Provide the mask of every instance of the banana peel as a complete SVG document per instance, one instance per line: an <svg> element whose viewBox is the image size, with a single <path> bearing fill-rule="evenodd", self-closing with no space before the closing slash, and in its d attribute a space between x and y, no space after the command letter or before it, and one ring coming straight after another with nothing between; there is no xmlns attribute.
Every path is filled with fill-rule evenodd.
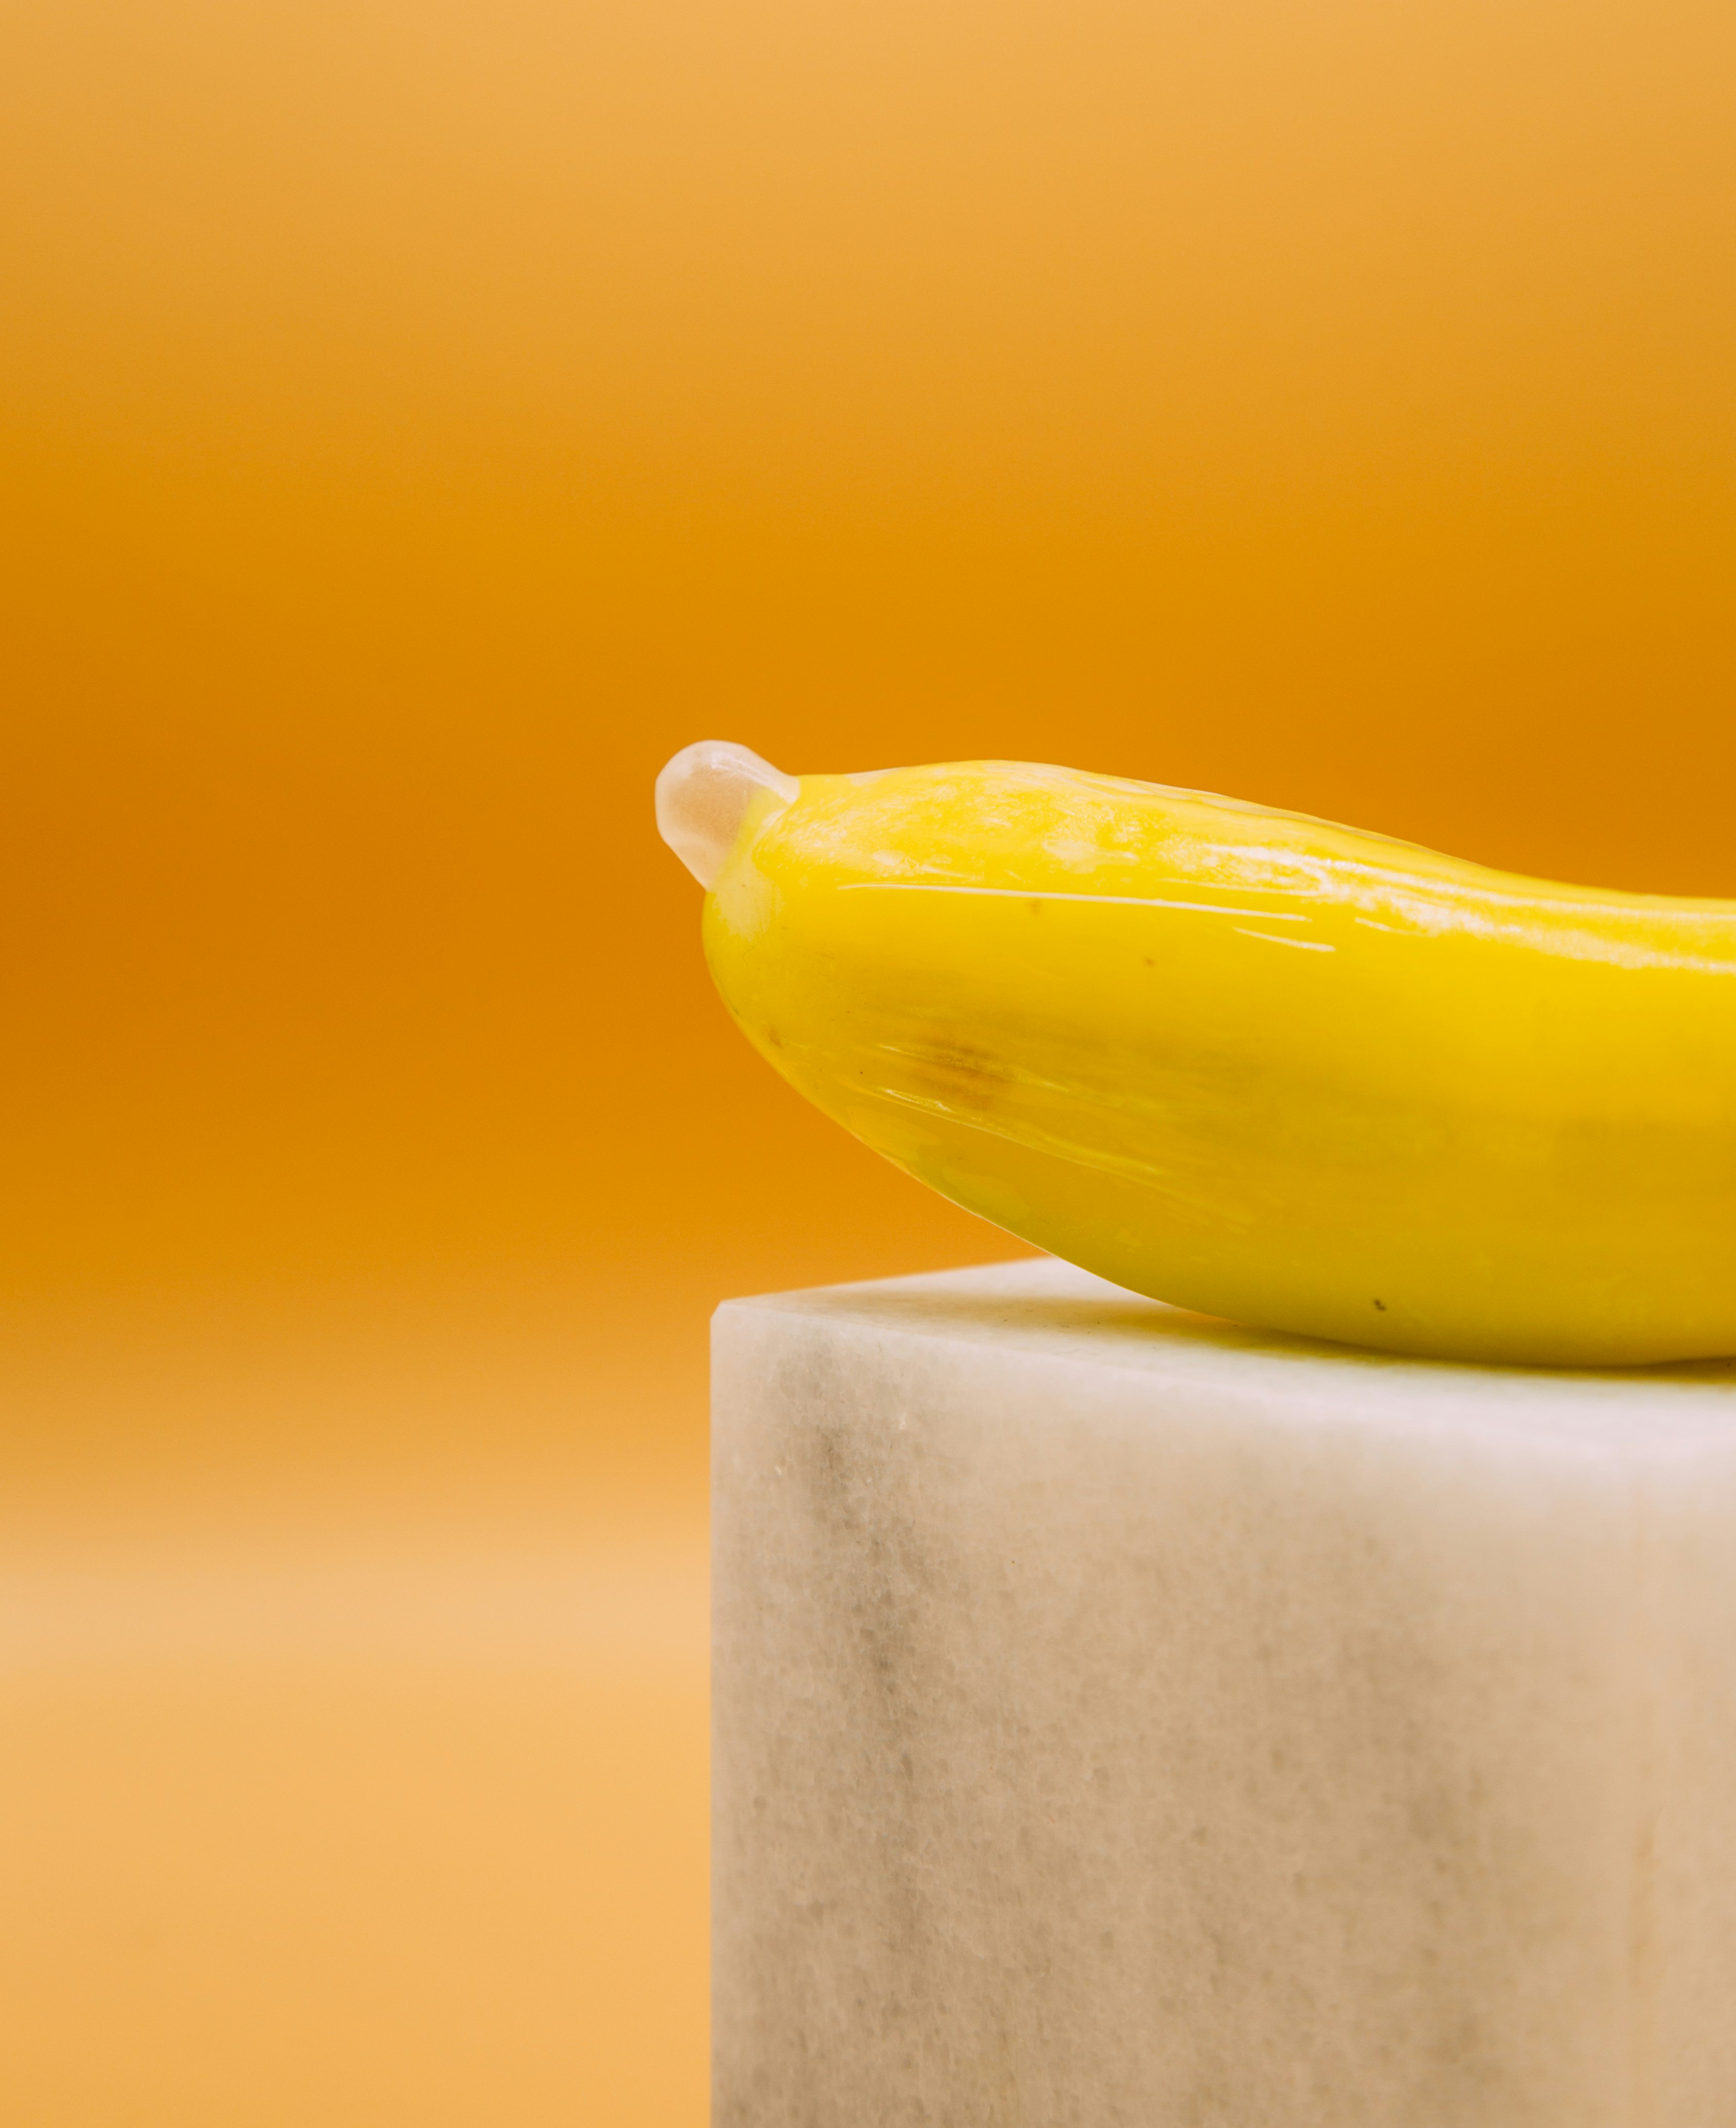
<svg viewBox="0 0 1736 2128"><path fill-rule="evenodd" d="M751 1042L786 1080L848 1130L944 1195L1034 1244L1143 1295L1256 1326L1433 1358L1573 1366L1642 1364L1736 1353L1736 903L1606 892L1507 875L1366 832L1211 795L1035 764L973 761L852 776L787 777L743 748L706 741L677 755L658 781L659 825L705 887L704 951L723 1001Z"/></svg>

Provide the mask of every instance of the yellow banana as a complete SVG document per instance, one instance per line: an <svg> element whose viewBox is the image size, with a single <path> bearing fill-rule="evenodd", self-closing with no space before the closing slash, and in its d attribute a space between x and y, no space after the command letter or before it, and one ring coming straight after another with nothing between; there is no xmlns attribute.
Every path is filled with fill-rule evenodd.
<svg viewBox="0 0 1736 2128"><path fill-rule="evenodd" d="M710 741L677 756L659 781L659 824L705 885L704 944L719 990L751 1040L793 1085L863 1140L956 1202L1134 1292L1255 1325L1434 1357L1577 1366L1637 1363L1736 1353L1736 904L1604 892L1509 876L1382 837L1210 795L1041 766L981 761L851 776L786 777L742 748Z"/></svg>

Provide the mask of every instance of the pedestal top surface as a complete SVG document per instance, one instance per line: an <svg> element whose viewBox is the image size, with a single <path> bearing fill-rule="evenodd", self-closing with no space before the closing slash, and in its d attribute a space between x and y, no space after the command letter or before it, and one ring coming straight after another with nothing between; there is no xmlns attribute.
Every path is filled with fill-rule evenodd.
<svg viewBox="0 0 1736 2128"><path fill-rule="evenodd" d="M1602 1371L1502 1367L1427 1361L1247 1328L1145 1299L1055 1258L1035 1257L942 1272L757 1296L726 1303L724 1308L822 1317L847 1332L936 1345L1017 1351L1027 1364L1145 1377L1175 1387L1292 1407L1317 1422L1327 1405L1345 1422L1547 1437L1591 1451L1666 1455L1736 1446L1736 1358Z"/></svg>

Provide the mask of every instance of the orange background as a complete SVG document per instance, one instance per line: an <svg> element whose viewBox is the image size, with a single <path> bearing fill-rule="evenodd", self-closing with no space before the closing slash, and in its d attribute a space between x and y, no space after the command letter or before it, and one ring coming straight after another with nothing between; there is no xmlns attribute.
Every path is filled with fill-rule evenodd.
<svg viewBox="0 0 1736 2128"><path fill-rule="evenodd" d="M688 739L736 737L798 772L989 753L1054 759L1319 811L1517 868L1667 891L1736 894L1729 811L1736 517L1736 27L1712 0L59 0L7 10L0 30L6 733L0 781L5 1352L0 1423L0 2115L27 2128L696 2124L703 2116L703 1342L719 1296L1010 1252L801 1109L728 1030L698 962L696 891L651 832L652 776Z"/></svg>

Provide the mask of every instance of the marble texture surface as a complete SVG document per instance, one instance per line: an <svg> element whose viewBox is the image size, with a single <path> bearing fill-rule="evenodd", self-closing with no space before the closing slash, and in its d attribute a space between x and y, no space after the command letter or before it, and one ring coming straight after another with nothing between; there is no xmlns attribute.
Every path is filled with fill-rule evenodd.
<svg viewBox="0 0 1736 2128"><path fill-rule="evenodd" d="M715 1322L715 2128L1730 2128L1736 2102L1736 1372L1724 1364L1578 1376L1433 1366L1252 1333L1135 1299L1058 1263L1042 1261L729 1303Z"/></svg>

